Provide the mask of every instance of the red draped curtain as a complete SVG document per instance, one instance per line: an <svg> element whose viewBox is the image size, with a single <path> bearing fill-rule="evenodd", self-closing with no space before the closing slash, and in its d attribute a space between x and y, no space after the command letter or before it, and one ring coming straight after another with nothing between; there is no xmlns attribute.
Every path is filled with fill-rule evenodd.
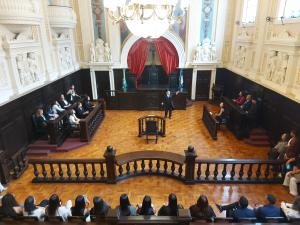
<svg viewBox="0 0 300 225"><path fill-rule="evenodd" d="M168 75L174 72L176 72L176 70L179 64L179 60L176 48L174 46L170 41L163 37L160 37L154 41L160 60L160 61L165 72Z"/></svg>
<svg viewBox="0 0 300 225"><path fill-rule="evenodd" d="M131 48L128 54L127 62L129 70L131 71L131 73L136 75L136 83L137 85L137 81L140 77L144 69L147 59L149 51L149 44L147 40L143 38L141 38L135 42Z"/></svg>

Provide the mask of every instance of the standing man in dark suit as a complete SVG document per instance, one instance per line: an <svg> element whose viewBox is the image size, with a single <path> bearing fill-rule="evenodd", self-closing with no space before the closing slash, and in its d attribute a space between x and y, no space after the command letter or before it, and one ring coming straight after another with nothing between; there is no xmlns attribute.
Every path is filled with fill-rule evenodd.
<svg viewBox="0 0 300 225"><path fill-rule="evenodd" d="M171 119L172 114L172 110L174 109L173 96L169 90L168 91L167 89L166 94L164 97L164 101L162 103L163 106L165 111L165 117L164 115L165 119L168 115L169 113L169 119ZM179 91L178 92L177 90L176 95L178 95Z"/></svg>

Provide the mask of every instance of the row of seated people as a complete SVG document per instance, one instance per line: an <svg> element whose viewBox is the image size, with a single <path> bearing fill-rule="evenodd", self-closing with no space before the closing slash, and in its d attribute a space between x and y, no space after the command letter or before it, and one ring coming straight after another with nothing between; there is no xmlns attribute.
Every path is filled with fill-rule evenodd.
<svg viewBox="0 0 300 225"><path fill-rule="evenodd" d="M93 205L90 209L90 203L87 196L83 195L76 196L74 207L72 205L72 201L68 200L65 205L62 205L61 200L58 195L55 194L51 195L49 199L41 201L41 203L37 205L34 197L30 196L25 199L24 205L19 205L13 194L9 193L3 196L0 210L1 216L17 219L23 216L30 216L36 218L40 221L44 221L48 217L59 217L63 221L67 221L69 217L74 216L81 217L84 221L89 222L95 217L106 217L110 208L109 204L100 197L97 196L93 198ZM248 201L246 197L241 196L238 202L235 202L229 205L216 205L220 212L226 211L226 216L232 218L236 221L247 218L256 219L262 219L278 217L283 217L290 219L300 218L300 197L296 198L293 204L282 202L280 208L275 205L276 199L273 195L269 194L267 197L267 203L264 205L257 206L253 209L248 207ZM119 216L154 215L156 214L156 210L152 203L150 196L145 196L141 205L133 206L130 202L127 194L122 194L120 197L120 204L116 208ZM210 205L206 196L205 195L201 195L195 204L189 207L190 214L196 220L202 219L203 220L214 221L216 214ZM178 216L178 209L184 209L182 205L178 204L176 195L171 193L168 199L168 203L166 203L158 210L157 215L160 216Z"/></svg>
<svg viewBox="0 0 300 225"><path fill-rule="evenodd" d="M257 111L257 101L249 94L245 95L244 92L245 91L240 91L237 98L233 99L233 102L241 107L241 109L245 111L246 113L251 114L255 114Z"/></svg>
<svg viewBox="0 0 300 225"><path fill-rule="evenodd" d="M68 112L68 121L72 127L78 127L80 119L85 118L94 107L90 100L90 96L86 95L85 94L83 98L76 94L75 89L73 84L70 89L67 93L68 98L70 101L66 100L62 93L58 101L56 100L48 107L46 112L44 115L44 110L41 108L36 109L36 111L33 117L33 121L35 126L35 130L38 137L42 137L47 135L47 120L53 120L59 117L60 114L66 111Z"/></svg>

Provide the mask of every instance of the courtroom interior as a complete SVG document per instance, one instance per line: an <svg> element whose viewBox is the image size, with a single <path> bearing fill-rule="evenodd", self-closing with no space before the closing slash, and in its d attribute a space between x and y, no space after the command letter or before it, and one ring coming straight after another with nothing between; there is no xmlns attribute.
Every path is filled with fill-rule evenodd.
<svg viewBox="0 0 300 225"><path fill-rule="evenodd" d="M299 224L300 220L300 0L55 0L0 0L0 224L75 224L138 225L163 224L174 225L229 224L233 223L246 224L264 223L273 224Z"/></svg>

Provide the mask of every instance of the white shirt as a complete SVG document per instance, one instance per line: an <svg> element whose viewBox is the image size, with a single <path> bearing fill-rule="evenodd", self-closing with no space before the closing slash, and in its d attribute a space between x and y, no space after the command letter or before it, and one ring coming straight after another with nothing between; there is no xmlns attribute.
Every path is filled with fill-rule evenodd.
<svg viewBox="0 0 300 225"><path fill-rule="evenodd" d="M59 114L57 113L62 112L66 110L64 109L60 106L61 105L56 104L52 106L52 109L55 114Z"/></svg>
<svg viewBox="0 0 300 225"><path fill-rule="evenodd" d="M57 210L55 216L59 216L62 217L63 221L66 222L69 216L72 216L71 209L72 205L72 201L70 200L68 200L65 206L60 206Z"/></svg>
<svg viewBox="0 0 300 225"><path fill-rule="evenodd" d="M80 120L80 119L77 118L75 114L71 115L69 117L69 123L72 125L78 125Z"/></svg>
<svg viewBox="0 0 300 225"><path fill-rule="evenodd" d="M281 208L285 214L287 218L300 218L300 213L297 211L293 209L292 208L292 204L283 202L281 202Z"/></svg>
<svg viewBox="0 0 300 225"><path fill-rule="evenodd" d="M45 212L45 208L43 207L39 207L33 211L32 214L29 215L28 212L27 213L24 209L23 216L30 216L37 217L39 221L44 221Z"/></svg>

